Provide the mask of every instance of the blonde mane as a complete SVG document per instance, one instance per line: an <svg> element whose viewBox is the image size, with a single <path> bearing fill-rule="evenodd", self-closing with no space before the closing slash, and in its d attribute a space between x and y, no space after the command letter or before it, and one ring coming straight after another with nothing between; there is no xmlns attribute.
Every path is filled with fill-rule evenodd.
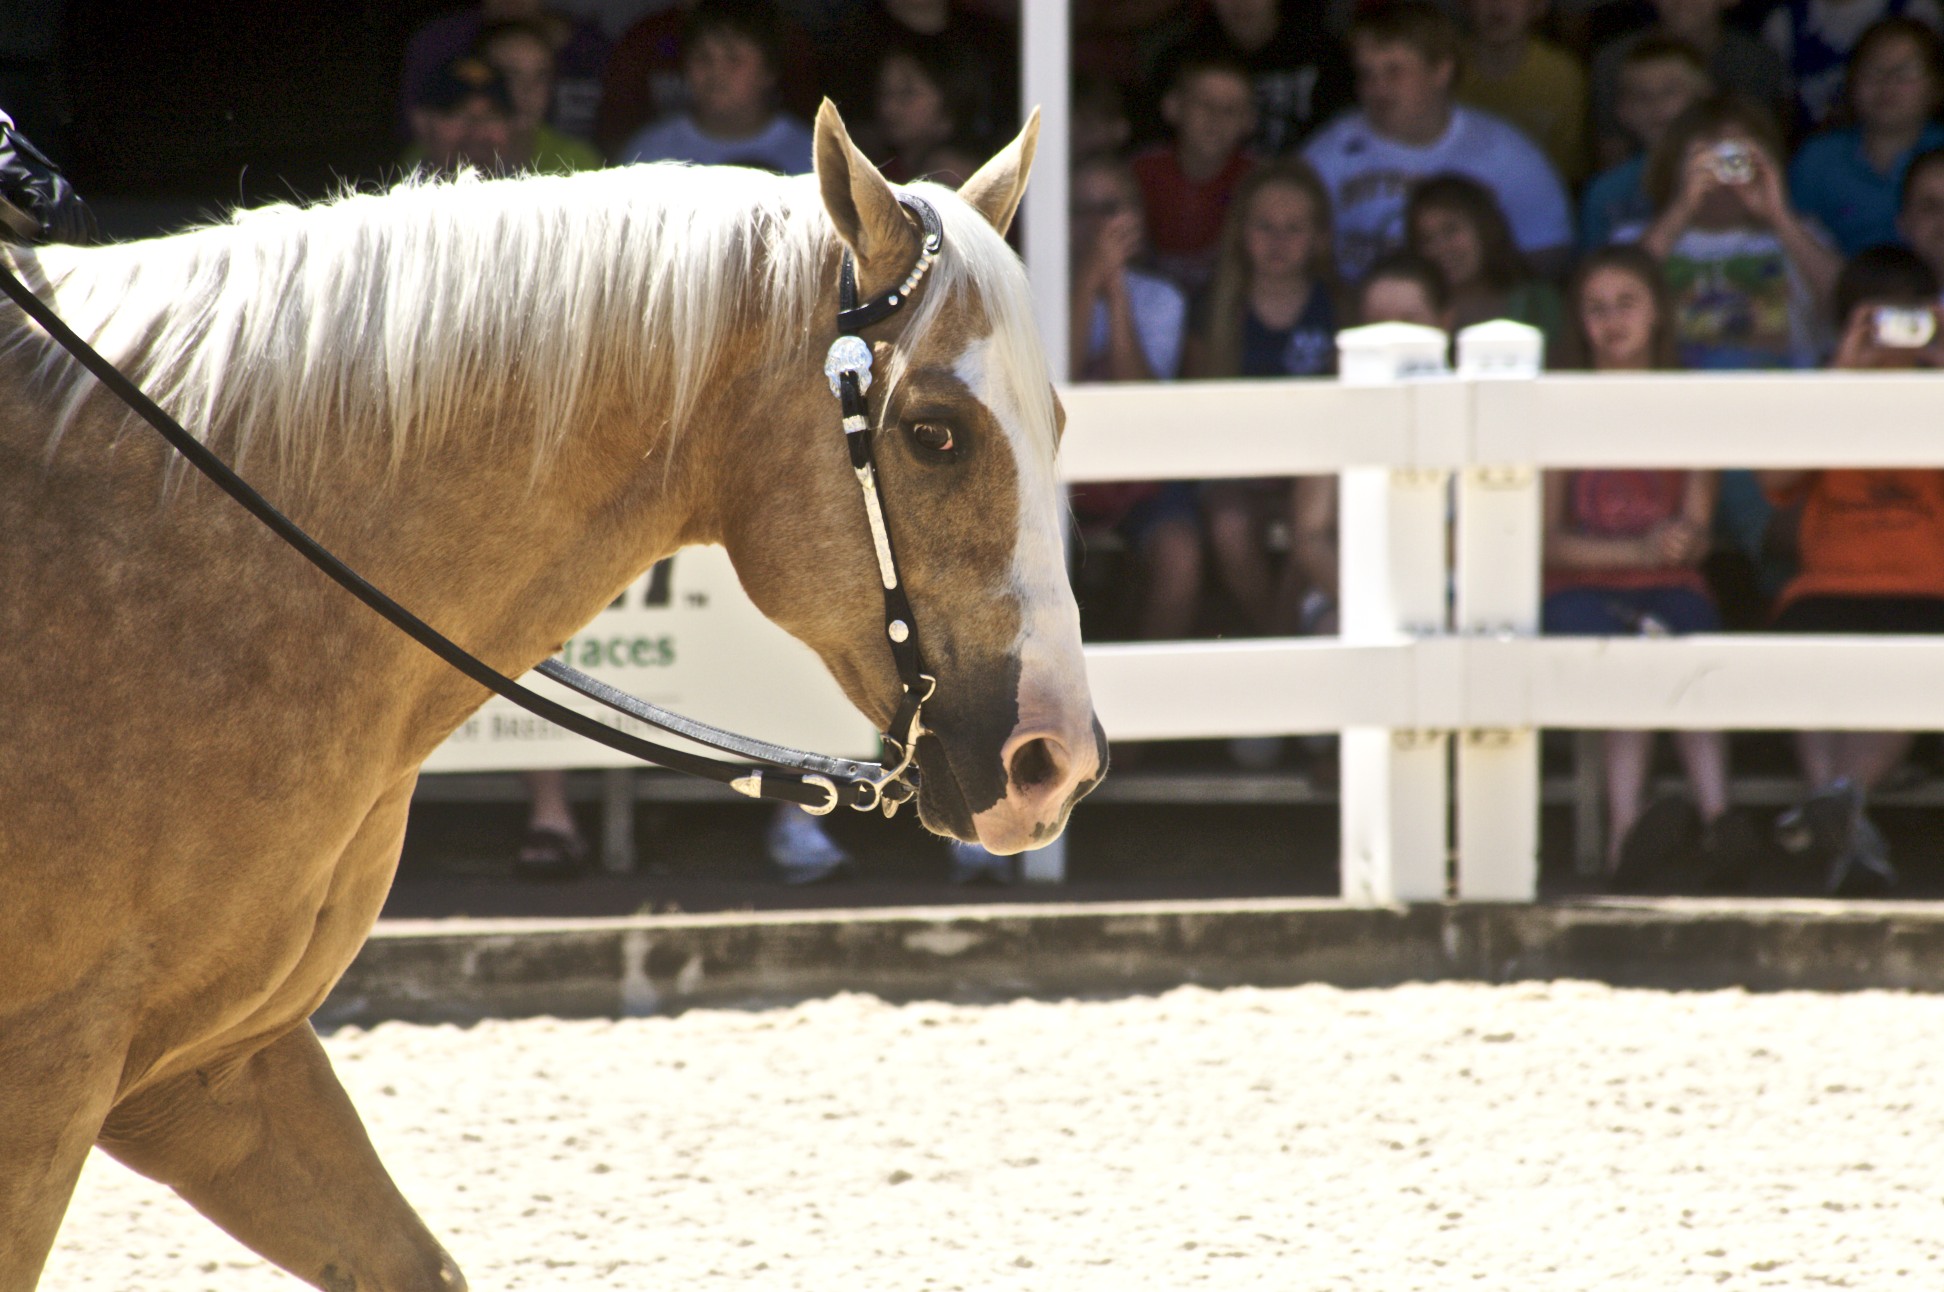
<svg viewBox="0 0 1944 1292"><path fill-rule="evenodd" d="M559 177L411 179L382 194L355 193L309 207L273 205L168 238L88 249L49 247L11 253L23 274L77 330L200 438L221 437L233 462L267 451L278 469L313 476L358 441L381 444L394 465L464 433L480 406L520 409L530 421L536 464L587 414L590 394L616 382L634 407L679 435L736 327L759 319L767 342L749 362L772 365L801 355L820 320L816 296L836 240L812 177L781 178L754 171L652 164ZM1051 428L1050 396L1021 265L981 216L949 192L924 185L947 225L946 243L899 350L912 349L966 284L977 287L1023 409L1043 405ZM32 348L40 385L56 407L55 442L99 388L37 328L22 322L0 345Z"/></svg>

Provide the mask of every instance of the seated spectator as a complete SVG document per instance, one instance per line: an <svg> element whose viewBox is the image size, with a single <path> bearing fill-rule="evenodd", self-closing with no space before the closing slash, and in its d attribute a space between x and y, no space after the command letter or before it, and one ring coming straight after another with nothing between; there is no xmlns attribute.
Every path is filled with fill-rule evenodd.
<svg viewBox="0 0 1944 1292"><path fill-rule="evenodd" d="M863 131L867 150L884 175L893 183L904 183L928 175L921 167L929 154L957 140L960 121L965 116L965 97L947 82L948 70L932 65L922 56L911 51L893 50L879 61L875 112Z"/></svg>
<svg viewBox="0 0 1944 1292"><path fill-rule="evenodd" d="M1415 252L1401 249L1387 254L1374 263L1357 288L1353 321L1359 326L1387 322L1403 322L1451 331L1452 315L1449 287L1436 263Z"/></svg>
<svg viewBox="0 0 1944 1292"><path fill-rule="evenodd" d="M1381 254L1404 244L1404 202L1411 183L1422 176L1450 172L1472 177L1490 189L1511 221L1516 244L1540 272L1551 273L1562 264L1571 242L1571 216L1565 192L1545 155L1518 129L1490 114L1453 102L1460 49L1457 27L1442 11L1422 0L1393 0L1358 12L1351 34L1359 107L1317 133L1303 151L1331 193L1339 270L1346 279L1360 279Z"/></svg>
<svg viewBox="0 0 1944 1292"><path fill-rule="evenodd" d="M1252 84L1256 113L1250 150L1260 157L1276 157L1295 149L1311 133L1354 102L1353 79L1347 54L1336 37L1320 23L1312 5L1299 0L1213 0L1195 23L1156 59L1156 101L1173 84L1183 63L1215 61L1239 65Z"/></svg>
<svg viewBox="0 0 1944 1292"><path fill-rule="evenodd" d="M435 174L450 175L470 166L493 174L503 168L512 137L513 108L506 82L496 69L478 57L463 55L452 60L422 85L411 112L413 142L402 158L407 167L421 167Z"/></svg>
<svg viewBox="0 0 1944 1292"><path fill-rule="evenodd" d="M516 21L535 25L546 37L555 55L555 81L549 121L556 129L580 139L590 139L609 46L597 23L549 9L541 0L485 0L481 4L437 17L421 26L407 44L402 82L405 127L411 128L411 112L440 68L475 48L483 28L494 23Z"/></svg>
<svg viewBox="0 0 1944 1292"><path fill-rule="evenodd" d="M1897 227L1902 240L1940 276L1944 279L1944 147L1918 154L1907 166L1901 186Z"/></svg>
<svg viewBox="0 0 1944 1292"><path fill-rule="evenodd" d="M1936 33L1944 23L1937 0L1785 0L1771 8L1760 29L1763 40L1776 52L1794 80L1794 130L1803 134L1833 123L1841 107L1847 71L1865 33L1881 19L1898 16L1919 22Z"/></svg>
<svg viewBox="0 0 1944 1292"><path fill-rule="evenodd" d="M1799 573L1784 591L1774 631L1807 633L1944 634L1944 471L1931 468L1761 471L1762 484L1782 503L1799 506ZM1813 794L1777 822L1784 845L1827 863L1826 887L1835 894L1874 893L1892 885L1896 877L1881 835L1865 811L1866 796L1903 759L1913 738L1905 732L1799 732L1797 754ZM1938 321L1939 278L1922 259L1903 247L1878 247L1863 252L1845 267L1835 292L1835 310L1843 336L1830 366L1850 370L1944 368Z"/></svg>
<svg viewBox="0 0 1944 1292"><path fill-rule="evenodd" d="M1736 0L1653 0L1658 19L1652 26L1608 42L1594 54L1590 79L1592 122L1597 164L1611 166L1626 158L1636 145L1630 141L1616 113L1620 69L1633 45L1656 36L1681 41L1701 53L1717 89L1745 96L1770 112L1777 121L1788 121L1793 110L1792 87L1787 68L1776 52L1757 38L1723 23L1723 14Z"/></svg>
<svg viewBox="0 0 1944 1292"><path fill-rule="evenodd" d="M618 161L685 161L698 164L752 166L785 174L805 174L812 170L812 134L806 125L774 108L777 29L772 14L761 9L701 4L690 15L685 27L683 69L690 96L689 111L645 128L622 148Z"/></svg>
<svg viewBox="0 0 1944 1292"><path fill-rule="evenodd" d="M1615 117L1634 153L1589 181L1582 199L1580 245L1586 251L1607 245L1617 228L1650 219L1652 210L1644 184L1646 158L1674 120L1690 107L1716 90L1705 60L1693 47L1671 37L1654 35L1629 44L1619 67Z"/></svg>
<svg viewBox="0 0 1944 1292"><path fill-rule="evenodd" d="M1617 231L1620 241L1637 241L1659 261L1674 296L1677 340L1684 367L1703 369L1812 367L1825 348L1824 304L1829 298L1842 263L1820 231L1791 208L1782 182L1780 132L1762 109L1740 98L1716 97L1695 105L1672 125L1648 162L1647 187L1656 209L1651 222Z"/></svg>
<svg viewBox="0 0 1944 1292"><path fill-rule="evenodd" d="M1187 374L1198 377L1278 377L1327 375L1334 371L1334 335L1337 317L1327 195L1313 171L1294 158L1259 167L1240 186L1223 234L1213 282L1200 301L1188 345ZM1334 607L1298 559L1287 560L1278 572L1269 549L1269 531L1280 524L1295 532L1295 481L1284 478L1213 481L1203 488L1202 503L1215 570L1254 632L1287 636L1312 630Z"/></svg>
<svg viewBox="0 0 1944 1292"><path fill-rule="evenodd" d="M1233 61L1198 59L1183 61L1161 108L1171 130L1170 141L1137 154L1132 164L1147 214L1148 236L1159 268L1185 289L1196 290L1207 281L1223 222L1233 194L1255 162L1244 150L1254 122L1252 87L1246 73Z"/></svg>
<svg viewBox="0 0 1944 1292"><path fill-rule="evenodd" d="M1305 631L1326 634L1337 632L1339 596L1339 477L1331 475L1297 477L1292 496L1291 566L1297 567L1312 595L1313 614L1304 624ZM1447 288L1436 265L1413 251L1399 250L1378 258L1357 288L1354 303L1354 323L1361 325L1396 322L1450 330L1451 314Z"/></svg>
<svg viewBox="0 0 1944 1292"><path fill-rule="evenodd" d="M1490 192L1476 181L1457 175L1440 175L1413 185L1406 212L1407 246L1438 265L1450 295L1453 331L1490 319L1511 319L1539 328L1545 335L1548 354L1555 352L1562 329L1563 305L1554 286L1534 276L1512 239L1506 220Z"/></svg>
<svg viewBox="0 0 1944 1292"><path fill-rule="evenodd" d="M1906 16L1876 22L1858 41L1850 70L1848 97L1854 124L1825 131L1804 144L1790 168L1790 192L1798 209L1822 223L1843 255L1854 255L1867 247L1895 241L1897 197L1905 169L1919 152L1944 145L1944 128L1931 119L1944 101L1944 73L1937 36L1927 26Z"/></svg>
<svg viewBox="0 0 1944 1292"><path fill-rule="evenodd" d="M508 149L504 157L508 165L545 173L561 174L600 167L603 159L591 144L558 131L545 121L553 96L555 52L541 29L529 22L496 23L483 30L475 53L500 72L506 83L512 107Z"/></svg>
<svg viewBox="0 0 1944 1292"><path fill-rule="evenodd" d="M1145 239L1140 190L1127 166L1108 155L1083 160L1073 174L1071 203L1073 263L1071 370L1077 381L1146 381L1177 376L1184 342L1186 300L1171 282L1133 267ZM1198 611L1202 573L1202 548L1194 485L1177 481L1086 484L1072 489L1072 505L1083 531L1116 531L1141 565L1141 586L1133 631L1141 639L1178 639L1188 635Z"/></svg>
<svg viewBox="0 0 1944 1292"><path fill-rule="evenodd" d="M875 62L892 50L912 51L944 71L949 82L972 90L959 131L971 140L1009 139L1018 126L1019 40L1015 25L951 0L879 0L860 4L853 0L842 7L847 11L820 52L818 81L850 120L867 120L876 84Z"/></svg>
<svg viewBox="0 0 1944 1292"><path fill-rule="evenodd" d="M640 18L620 34L607 61L592 139L605 155L614 156L651 121L672 117L688 110L690 104L682 57L684 27L698 0L681 0ZM813 118L820 101L811 44L789 20L778 17L783 33L778 71L778 97L784 110L804 121ZM701 4L773 11L773 0L700 0Z"/></svg>
<svg viewBox="0 0 1944 1292"><path fill-rule="evenodd" d="M1580 470L1548 472L1544 482L1544 633L1565 635L1628 636L1721 631L1720 616L1698 567L1709 548L1718 483L1713 472L1670 470ZM1656 733L1630 730L1602 732L1608 816L1607 870L1615 891L1641 891L1664 871L1680 872L1698 861L1701 876L1727 883L1746 874L1757 846L1752 826L1728 810L1726 737L1720 732L1682 731L1673 737L1694 798L1663 797L1647 803ZM1594 372L1642 371L1677 367L1671 304L1657 264L1639 248L1622 246L1594 252L1571 281L1565 359Z"/></svg>
<svg viewBox="0 0 1944 1292"><path fill-rule="evenodd" d="M1586 130L1588 103L1586 74L1578 57L1536 34L1549 6L1549 0L1464 0L1471 31L1455 96L1461 102L1488 112L1518 127L1543 149L1555 171L1570 187L1582 183L1590 172Z"/></svg>

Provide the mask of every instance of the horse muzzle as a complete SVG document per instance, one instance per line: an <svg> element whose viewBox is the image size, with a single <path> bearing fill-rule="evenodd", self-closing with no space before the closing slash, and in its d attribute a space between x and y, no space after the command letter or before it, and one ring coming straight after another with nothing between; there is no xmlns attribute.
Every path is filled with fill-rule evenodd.
<svg viewBox="0 0 1944 1292"><path fill-rule="evenodd" d="M971 816L978 843L994 853L1005 855L1043 846L1056 840L1064 829L1073 806L1099 783L1108 766L1108 743L1098 720L1088 713L1088 727L1078 732L1021 724L1006 741L999 755L1004 772L1004 792L997 802Z"/></svg>

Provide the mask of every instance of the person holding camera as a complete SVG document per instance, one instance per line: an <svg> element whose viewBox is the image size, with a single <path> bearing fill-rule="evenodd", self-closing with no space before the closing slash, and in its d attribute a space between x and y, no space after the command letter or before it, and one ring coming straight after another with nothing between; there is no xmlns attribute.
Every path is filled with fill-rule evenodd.
<svg viewBox="0 0 1944 1292"><path fill-rule="evenodd" d="M1773 630L1799 633L1944 634L1944 469L1879 468L1808 471L1775 469L1757 474L1777 506L1798 511L1799 572L1783 591ZM1901 763L1913 739L1907 732L1814 731L1797 733L1797 756L1812 793L1776 823L1782 844L1825 865L1825 887L1834 895L1883 892L1897 879L1882 836L1865 812L1866 794ZM1939 329L1939 278L1922 259L1905 247L1879 246L1859 254L1843 270L1834 296L1843 334L1830 367L1851 370L1944 369L1944 338Z"/></svg>
<svg viewBox="0 0 1944 1292"><path fill-rule="evenodd" d="M1824 233L1790 206L1783 180L1781 133L1767 112L1743 98L1718 96L1698 102L1674 121L1649 158L1645 184L1656 213L1650 222L1618 230L1617 241L1636 241L1659 261L1675 301L1677 347L1684 366L1695 369L1812 368L1827 350L1824 313L1842 263Z"/></svg>

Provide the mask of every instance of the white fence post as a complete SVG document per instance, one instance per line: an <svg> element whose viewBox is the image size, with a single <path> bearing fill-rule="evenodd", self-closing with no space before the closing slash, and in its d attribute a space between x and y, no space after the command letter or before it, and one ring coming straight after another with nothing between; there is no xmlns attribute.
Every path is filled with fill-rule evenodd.
<svg viewBox="0 0 1944 1292"><path fill-rule="evenodd" d="M1456 631L1463 638L1534 636L1539 628L1541 509L1540 474L1528 464L1473 465L1461 473L1457 504ZM1456 753L1456 897L1468 900L1532 901L1537 894L1540 779L1538 736L1531 727L1462 731ZM1542 365L1544 340L1539 330L1511 321L1496 321L1465 329L1457 339L1459 377L1481 380L1536 378ZM1468 666L1467 687L1491 684Z"/></svg>
<svg viewBox="0 0 1944 1292"><path fill-rule="evenodd" d="M1023 8L1021 30L1021 121L1037 106L1042 113L1037 162L1024 200L1023 242L1035 309L1051 376L1059 383L1066 381L1069 298L1069 172L1070 168L1071 0L1037 0ZM1063 883L1065 878L1067 841L1064 835L1052 844L1022 854L1019 864L1021 879L1036 883Z"/></svg>
<svg viewBox="0 0 1944 1292"><path fill-rule="evenodd" d="M1353 726L1341 734L1341 892L1346 901L1362 903L1444 900L1447 894L1448 741L1444 732ZM1385 645L1442 631L1446 617L1446 506L1448 474L1438 470L1354 468L1342 472L1339 488L1340 624L1345 644ZM1347 384L1373 385L1444 374L1447 339L1440 330L1395 324L1349 330L1339 336L1340 370Z"/></svg>

